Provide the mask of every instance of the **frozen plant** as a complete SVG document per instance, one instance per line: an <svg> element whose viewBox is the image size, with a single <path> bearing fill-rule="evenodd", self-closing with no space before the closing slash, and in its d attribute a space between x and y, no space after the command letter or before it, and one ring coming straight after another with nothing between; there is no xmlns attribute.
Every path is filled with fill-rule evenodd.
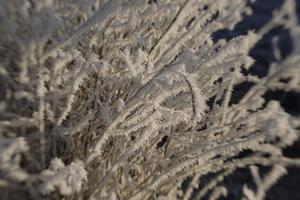
<svg viewBox="0 0 300 200"><path fill-rule="evenodd" d="M82 188L82 186L87 179L87 173L85 170L82 162L77 160L77 161L72 162L69 166L65 166L63 162L60 159L56 158L51 161L51 163L49 169L43 171L41 175L44 179L44 183L42 184L40 189L42 193L47 194L53 192L57 188L60 194L68 196L76 192L80 192Z"/></svg>
<svg viewBox="0 0 300 200"><path fill-rule="evenodd" d="M6 181L6 191L25 191L29 198L79 199L216 199L229 195L232 189L225 184L224 179L235 175L240 168L249 168L257 188L248 187L249 183L241 183L240 195L245 199L264 199L269 190L290 167L300 167L300 159L286 156L283 150L298 141L300 122L299 115L291 115L278 100L266 97L270 90L300 93L300 61L299 50L296 46L288 55L281 51L278 40L273 40L274 61L268 66L261 66L267 71L266 75L252 73L256 62L250 52L271 32L279 26L290 32L283 37L290 36L295 44L299 43L299 28L297 21L294 0L285 0L265 25L256 30L249 30L242 34L233 34L232 38L216 39L214 34L227 30L234 32L236 25L253 12L251 5L254 0L175 0L91 0L87 1L69 0L18 0L6 1L2 0L0 8L0 35L0 75L1 79L0 114L0 148L7 149L2 143L23 137L28 144L26 150L17 151L20 170L26 174L26 179L12 180L8 178L4 160L0 161L1 179ZM265 177L258 173L261 166L272 168ZM7 192L6 199L14 198Z"/></svg>

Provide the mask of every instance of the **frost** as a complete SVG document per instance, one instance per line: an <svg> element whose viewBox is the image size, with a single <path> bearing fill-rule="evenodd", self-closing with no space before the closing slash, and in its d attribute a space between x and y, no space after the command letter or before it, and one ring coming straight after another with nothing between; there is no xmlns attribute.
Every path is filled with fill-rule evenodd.
<svg viewBox="0 0 300 200"><path fill-rule="evenodd" d="M5 175L14 180L21 181L23 181L27 179L29 175L28 174L28 173L21 168L20 167L21 157L21 153L28 151L28 146L25 140L25 138L17 138L13 139L1 139L0 142L0 171Z"/></svg>
<svg viewBox="0 0 300 200"><path fill-rule="evenodd" d="M67 196L71 195L71 194L80 192L82 189L83 185L87 180L87 172L84 168L84 166L82 162L78 160L77 160L73 162L69 165L65 166L63 162L59 159L58 158L54 158L51 162L49 169L43 171L41 175L43 180L43 182L40 188L41 192L44 194L48 194L57 190L58 190L60 194Z"/></svg>
<svg viewBox="0 0 300 200"><path fill-rule="evenodd" d="M256 1L234 0L213 1L209 0L91 0L87 1L69 0L14 0L8 1L0 0L0 172L0 184L5 186L5 190L27 191L29 199L51 198L88 199L195 199L217 199L232 193L232 188L227 187L224 180L235 173L239 168L249 168L257 188L251 188L245 183L238 183L245 186L239 191L247 199L260 199L267 198L269 190L291 166L300 167L300 158L288 158L283 150L299 140L299 113L283 101L295 101L276 95L292 93L299 97L300 83L299 29L295 0L285 0L261 27L245 30L243 23L247 20L261 20L255 13ZM290 48L282 49L282 41L288 40L295 45ZM268 174L259 174L260 166L272 167ZM272 47L269 53L265 51L268 45L264 43L266 36ZM203 176L207 182L201 183ZM183 182L188 188L182 188Z"/></svg>

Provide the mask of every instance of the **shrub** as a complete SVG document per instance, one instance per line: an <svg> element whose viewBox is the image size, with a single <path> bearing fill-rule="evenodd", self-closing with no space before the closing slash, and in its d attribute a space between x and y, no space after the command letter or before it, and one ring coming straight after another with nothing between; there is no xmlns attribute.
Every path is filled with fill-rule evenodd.
<svg viewBox="0 0 300 200"><path fill-rule="evenodd" d="M261 66L267 74L252 73L256 65L255 56L251 56L251 50L262 41L264 37L279 26L289 31L283 37L291 37L297 44L299 33L294 0L285 0L263 27L238 34L234 30L237 24L252 13L251 1L237 0L210 1L183 0L143 1L115 0L102 1L98 0L83 1L70 0L58 1L54 0L42 1L37 0L3 1L0 7L1 84L0 159L1 185L5 190L5 199L16 198L8 191L18 191L26 194L23 198L81 199L217 199L230 193L232 188L226 186L224 179L237 173L240 168L249 168L256 187L250 182L240 183L243 187L240 192L244 199L264 199L269 189L288 171L287 167L300 166L299 158L291 158L284 154L283 150L298 140L300 123L299 116L290 114L278 100L268 98L268 91L300 92L300 58L296 47L286 56L276 38L272 41L274 60L271 64ZM221 39L214 38L215 34L224 30L233 33L232 37ZM260 167L269 167L269 172Z"/></svg>

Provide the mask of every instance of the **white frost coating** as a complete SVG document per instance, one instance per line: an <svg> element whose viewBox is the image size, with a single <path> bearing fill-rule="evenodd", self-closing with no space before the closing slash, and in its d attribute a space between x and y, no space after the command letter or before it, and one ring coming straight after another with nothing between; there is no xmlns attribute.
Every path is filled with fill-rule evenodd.
<svg viewBox="0 0 300 200"><path fill-rule="evenodd" d="M21 0L0 1L0 54L0 94L0 185L6 185L13 190L24 190L30 199L50 198L85 199L159 199L192 199L196 192L196 200L205 197L214 199L232 192L230 188L224 188L222 184L226 176L233 175L237 168L246 168L250 165L277 166L264 179L257 176L257 170L251 167L253 178L259 186L259 190L251 191L245 187L243 194L249 198L262 198L270 187L283 175L287 166L300 166L300 159L286 158L282 150L298 140L299 118L287 112L284 100L273 100L267 99L269 91L300 93L300 55L296 47L299 42L299 28L296 23L295 0L286 0L267 24L261 28L240 32L237 24L244 19L255 18L256 12L250 12L254 1L234 0L92 0L85 1L73 0L58 1ZM264 55L264 50L257 52L257 48L268 32L282 26L285 31L275 31L276 38L271 42L274 49L271 66L266 62L261 63L256 53ZM292 39L295 48L285 55L281 49L281 37ZM208 183L198 184L206 174L210 174ZM269 72L264 74L256 73L260 65ZM185 191L181 186L186 180L192 180Z"/></svg>
<svg viewBox="0 0 300 200"><path fill-rule="evenodd" d="M44 194L48 194L55 191L56 191L56 188L60 194L67 196L71 195L71 194L80 192L83 186L84 182L86 182L88 173L87 172L84 168L84 166L82 162L78 160L74 161L69 165L65 166L63 162L60 159L56 158L51 161L51 164L49 168L49 169L43 171L42 174L43 182L41 186L40 187L40 191Z"/></svg>
<svg viewBox="0 0 300 200"><path fill-rule="evenodd" d="M14 139L1 139L0 142L0 172L7 175L10 178L17 181L23 181L27 179L29 175L28 176L27 172L20 168L21 157L20 156L21 153L28 151L28 146L25 140L25 138L18 138Z"/></svg>

